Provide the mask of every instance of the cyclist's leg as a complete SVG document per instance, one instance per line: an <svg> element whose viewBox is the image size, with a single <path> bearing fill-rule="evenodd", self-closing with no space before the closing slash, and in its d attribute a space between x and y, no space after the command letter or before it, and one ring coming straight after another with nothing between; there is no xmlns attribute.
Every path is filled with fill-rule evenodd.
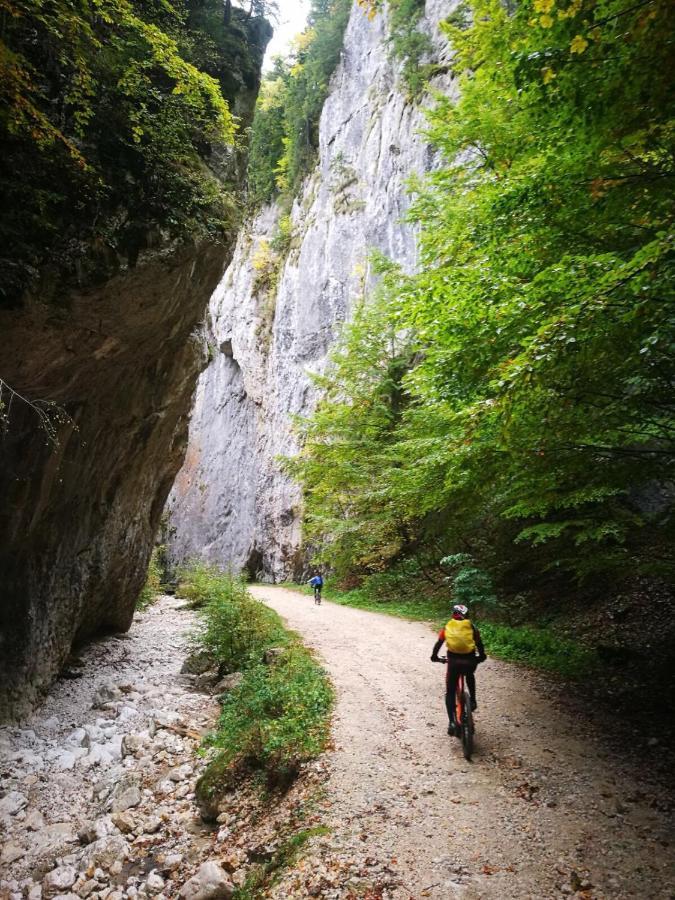
<svg viewBox="0 0 675 900"><path fill-rule="evenodd" d="M476 694L476 686L475 671L478 664L472 663L465 675L467 685L469 690L473 710L477 709Z"/></svg>
<svg viewBox="0 0 675 900"><path fill-rule="evenodd" d="M453 725L455 723L456 711L456 696L457 682L459 675L458 669L454 666L448 663L446 667L446 693L445 698L446 708L449 720L449 724Z"/></svg>

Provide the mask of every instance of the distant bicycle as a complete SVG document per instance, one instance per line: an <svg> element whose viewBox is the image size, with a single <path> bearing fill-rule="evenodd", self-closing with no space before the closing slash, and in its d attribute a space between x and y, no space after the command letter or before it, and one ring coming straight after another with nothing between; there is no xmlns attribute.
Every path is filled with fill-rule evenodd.
<svg viewBox="0 0 675 900"><path fill-rule="evenodd" d="M455 727L454 736L461 739L464 757L467 761L471 760L474 742L474 727L470 693L465 683L464 674L460 674L457 679L457 685L455 699ZM447 664L447 657L439 657L439 661Z"/></svg>
<svg viewBox="0 0 675 900"><path fill-rule="evenodd" d="M321 605L321 593L323 585L323 578L319 573L309 580L309 584L313 587L314 599L316 605Z"/></svg>

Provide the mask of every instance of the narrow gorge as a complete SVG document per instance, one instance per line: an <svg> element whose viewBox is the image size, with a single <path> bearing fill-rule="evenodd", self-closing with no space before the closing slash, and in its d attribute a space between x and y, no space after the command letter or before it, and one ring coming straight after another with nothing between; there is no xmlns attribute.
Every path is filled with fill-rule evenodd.
<svg viewBox="0 0 675 900"><path fill-rule="evenodd" d="M675 667L675 100L671 71L675 6L665 0L136 0L0 0L0 666L0 900L672 900L674 880Z"/></svg>
<svg viewBox="0 0 675 900"><path fill-rule="evenodd" d="M301 575L309 563L302 550L302 502L300 486L283 471L281 458L296 454L298 446L293 430L294 417L310 415L317 396L311 373L322 373L340 326L376 286L371 254L381 252L409 272L417 265L415 229L404 220L410 201L408 181L431 170L436 154L424 135L425 119L422 99L411 100L391 48L387 15L368 19L356 4L347 25L341 61L332 79L319 124L318 159L290 208L284 198L264 207L241 231L232 261L210 301L208 323L212 359L200 379L192 414L187 456L168 501L166 532L170 555L175 564L197 557L264 580L277 581ZM437 25L449 12L447 2L428 2L418 28L432 39L438 71L447 70L449 48ZM446 93L452 89L448 74L437 75L432 88Z"/></svg>
<svg viewBox="0 0 675 900"><path fill-rule="evenodd" d="M70 206L52 213L41 179L63 177L63 193L93 190L89 185L70 185L46 148L22 148L19 128L5 140L5 153L15 166L25 166L24 199L7 195L13 214L3 220L9 236L2 258L0 409L2 432L0 439L0 592L0 719L26 712L63 667L72 647L98 634L129 629L165 501L184 458L189 415L197 377L208 359L202 326L208 300L232 254L236 218L216 242L197 232L179 239L159 216L177 214L162 208L152 191L171 192L159 175L140 172L122 125L109 109L104 136L113 148L97 148L95 134L83 148L92 155L85 172L94 171L101 152L101 175L123 183L118 197L112 185L91 212L74 196L65 200ZM227 26L217 19L210 36L195 12L194 32L226 48L210 67L243 125L250 123L258 90L262 60L271 31L267 21L237 13ZM230 194L230 208L243 189L244 148L218 147L213 135L208 168L185 156L183 171L193 164ZM35 40L28 38L31 10L16 18L17 46L50 47L52 22L35 24ZM31 202L42 204L51 240L37 232ZM65 61L44 79L72 77ZM154 96L167 89L160 69ZM104 42L108 20L97 21ZM113 210L104 208L110 198L118 204ZM158 142L169 141L158 128Z"/></svg>

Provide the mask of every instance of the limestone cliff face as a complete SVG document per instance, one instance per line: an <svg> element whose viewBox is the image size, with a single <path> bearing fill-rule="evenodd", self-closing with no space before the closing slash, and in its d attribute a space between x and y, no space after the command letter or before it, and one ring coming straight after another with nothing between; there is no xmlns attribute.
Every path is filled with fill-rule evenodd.
<svg viewBox="0 0 675 900"><path fill-rule="evenodd" d="M100 631L125 631L130 624L165 501L186 452L189 413L197 379L208 358L202 323L207 304L232 255L233 239L219 244L168 246L143 253L133 267L119 259L118 273L95 286L77 288L47 282L14 309L0 310L0 427L0 719L24 713L60 670L73 645ZM250 80L239 89L235 109L240 116L250 116L257 92ZM249 48L260 66L269 31L266 23ZM53 423L54 441L40 423L44 416Z"/></svg>
<svg viewBox="0 0 675 900"><path fill-rule="evenodd" d="M377 248L409 270L417 264L414 231L401 221L408 205L406 179L434 166L433 153L420 132L424 125L423 111L406 99L387 45L386 19L380 15L370 23L355 4L345 36L344 51L321 117L319 160L291 211L292 237L276 283L266 261L281 212L274 206L263 210L240 235L232 262L209 304L213 360L201 377L192 418L187 459L169 499L171 554L176 562L196 556L275 581L300 573L303 567L300 490L282 472L277 458L298 452L291 418L310 413L317 397L308 373L322 370L339 327L373 283L368 254ZM436 23L453 8L447 0L427 0L425 24L443 54ZM437 87L450 89L442 78Z"/></svg>

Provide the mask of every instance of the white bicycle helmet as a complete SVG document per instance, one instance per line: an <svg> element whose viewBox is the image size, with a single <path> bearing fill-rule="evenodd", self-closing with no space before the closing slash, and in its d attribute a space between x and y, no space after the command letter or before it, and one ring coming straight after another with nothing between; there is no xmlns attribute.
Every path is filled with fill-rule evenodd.
<svg viewBox="0 0 675 900"><path fill-rule="evenodd" d="M459 604L453 605L453 613L458 613L465 617L468 615L468 609L465 605Z"/></svg>

